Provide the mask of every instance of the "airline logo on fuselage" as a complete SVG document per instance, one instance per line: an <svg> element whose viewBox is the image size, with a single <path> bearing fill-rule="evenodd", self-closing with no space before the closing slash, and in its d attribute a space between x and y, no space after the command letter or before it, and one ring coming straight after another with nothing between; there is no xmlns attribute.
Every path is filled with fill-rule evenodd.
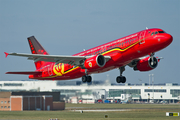
<svg viewBox="0 0 180 120"><path fill-rule="evenodd" d="M92 68L92 63L91 62L88 63L90 68L91 66Z"/></svg>
<svg viewBox="0 0 180 120"><path fill-rule="evenodd" d="M53 66L53 72L58 76L62 76L64 73L64 63L60 63L58 64Z"/></svg>

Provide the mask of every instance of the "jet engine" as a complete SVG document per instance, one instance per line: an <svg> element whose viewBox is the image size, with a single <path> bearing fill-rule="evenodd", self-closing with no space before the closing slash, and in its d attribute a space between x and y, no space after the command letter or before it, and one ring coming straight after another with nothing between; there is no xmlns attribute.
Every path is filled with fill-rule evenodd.
<svg viewBox="0 0 180 120"><path fill-rule="evenodd" d="M94 56L85 60L84 63L84 67L87 69L97 69L102 67L106 64L106 60L104 56L102 55L98 55Z"/></svg>
<svg viewBox="0 0 180 120"><path fill-rule="evenodd" d="M160 59L159 59L156 57L146 57L146 58L139 60L134 68L135 72L136 70L143 71L149 71L157 67L158 63Z"/></svg>

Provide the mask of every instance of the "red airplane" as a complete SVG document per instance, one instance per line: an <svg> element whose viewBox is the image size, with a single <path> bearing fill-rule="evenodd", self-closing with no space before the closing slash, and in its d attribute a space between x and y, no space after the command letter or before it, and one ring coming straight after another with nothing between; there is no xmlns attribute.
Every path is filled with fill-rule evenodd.
<svg viewBox="0 0 180 120"><path fill-rule="evenodd" d="M170 34L164 32L162 29L155 28L153 29L147 29L130 35L98 46L70 56L54 55L49 55L47 52L36 39L34 36L28 38L27 37L32 54L14 53L5 53L6 57L9 55L19 56L28 58L28 60L33 60L36 67L36 71L18 72L8 72L5 74L22 74L29 75L29 79L48 80L66 80L73 79L81 77L83 82L91 82L92 79L90 75L96 73L100 73L108 71L119 67L120 72L120 76L116 78L117 83L126 83L126 78L122 74L125 70L125 66L131 67L135 70L144 71L148 71L153 69L157 67L160 58L154 56L155 52L165 48L172 42L173 38ZM147 55L149 57L142 57Z"/></svg>

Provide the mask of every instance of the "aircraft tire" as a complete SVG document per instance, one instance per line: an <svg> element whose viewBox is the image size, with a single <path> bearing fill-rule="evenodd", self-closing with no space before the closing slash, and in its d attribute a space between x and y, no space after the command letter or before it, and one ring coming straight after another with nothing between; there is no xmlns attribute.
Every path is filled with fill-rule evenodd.
<svg viewBox="0 0 180 120"><path fill-rule="evenodd" d="M85 82L83 83L87 82L87 76L82 76L82 82Z"/></svg>
<svg viewBox="0 0 180 120"><path fill-rule="evenodd" d="M117 84L118 83L121 83L121 77L119 75L116 79Z"/></svg>
<svg viewBox="0 0 180 120"><path fill-rule="evenodd" d="M126 81L126 77L122 76L122 83L125 83Z"/></svg>
<svg viewBox="0 0 180 120"><path fill-rule="evenodd" d="M90 76L86 76L87 80L87 82L91 82L92 81L92 77Z"/></svg>
<svg viewBox="0 0 180 120"><path fill-rule="evenodd" d="M126 81L126 77L122 76L118 76L116 79L116 82L119 83L125 83Z"/></svg>

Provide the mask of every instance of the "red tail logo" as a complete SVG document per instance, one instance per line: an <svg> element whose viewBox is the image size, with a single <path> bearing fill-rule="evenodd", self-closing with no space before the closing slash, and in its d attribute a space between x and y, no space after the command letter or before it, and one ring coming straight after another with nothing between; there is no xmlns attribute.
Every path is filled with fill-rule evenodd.
<svg viewBox="0 0 180 120"><path fill-rule="evenodd" d="M30 49L33 55L34 54L40 54L49 55L47 52L42 46L36 39L34 36L30 36L32 37L27 38L29 43ZM47 63L47 62L42 61L39 61L35 62L36 69L40 69L41 67Z"/></svg>

